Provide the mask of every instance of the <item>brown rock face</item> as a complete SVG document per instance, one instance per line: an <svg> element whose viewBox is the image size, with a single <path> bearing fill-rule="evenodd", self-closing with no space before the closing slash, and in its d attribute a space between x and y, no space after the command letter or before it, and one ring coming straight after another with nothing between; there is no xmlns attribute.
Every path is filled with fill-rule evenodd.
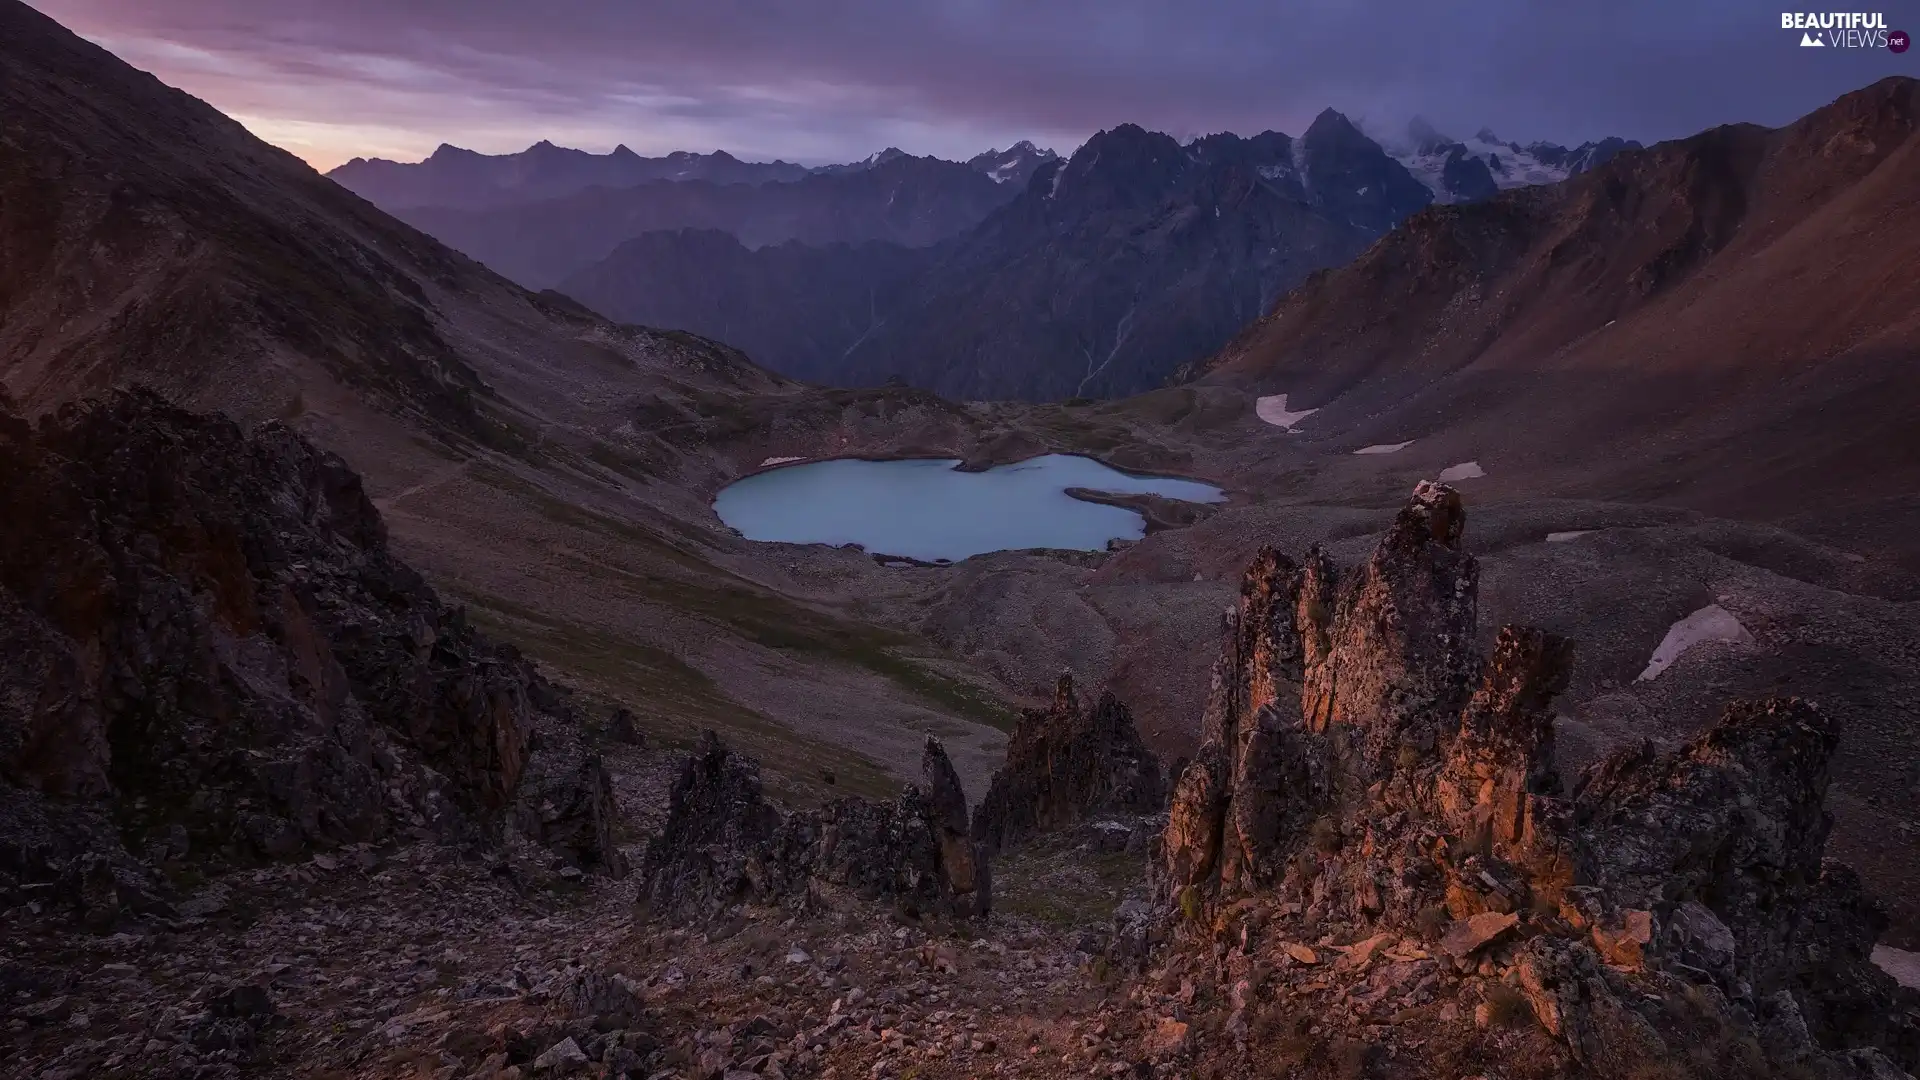
<svg viewBox="0 0 1920 1080"><path fill-rule="evenodd" d="M1507 626L1484 662L1473 647L1477 566L1461 546L1464 514L1456 492L1423 482L1365 565L1343 574L1317 549L1301 564L1270 550L1255 558L1227 622L1199 752L1177 781L1162 846L1161 893L1183 927L1239 928L1236 949L1254 949L1249 912L1270 909L1275 941L1288 939L1288 918L1354 935L1425 937L1455 970L1502 973L1574 1061L1612 1075L1692 1039L1631 1003L1676 996L1687 981L1708 986L1717 1030L1743 1032L1801 1060L1846 1052L1920 1063L1920 1013L1868 959L1881 923L1849 870L1821 862L1829 821L1822 805L1838 731L1809 703L1792 699L1733 704L1716 726L1669 755L1635 747L1593 766L1567 795L1553 769L1552 699L1568 684L1572 644L1543 631Z"/></svg>
<svg viewBox="0 0 1920 1080"><path fill-rule="evenodd" d="M999 851L1036 834L1059 829L1100 813L1155 813L1164 806L1166 775L1156 756L1146 748L1129 711L1109 692L1090 709L1080 706L1070 675L1061 675L1051 707L1025 712L1009 742L1005 764L997 771L972 820L972 836L990 851Z"/></svg>
<svg viewBox="0 0 1920 1080"><path fill-rule="evenodd" d="M0 641L9 661L0 671L1 872L32 879L80 850L119 851L118 838L99 823L110 813L127 836L143 840L180 828L186 849L238 858L287 856L306 849L381 838L405 822L453 837L488 838L520 793L537 725L567 726L565 699L511 649L485 640L387 549L383 523L349 468L275 423L245 435L231 422L188 414L141 391L62 411L37 429L0 409ZM558 782L574 815L596 820L612 814L605 788ZM573 862L605 867L605 833L573 845Z"/></svg>
<svg viewBox="0 0 1920 1080"><path fill-rule="evenodd" d="M949 892L956 897L971 897L981 915L987 914L989 902L982 867L986 859L985 852L979 851L969 832L969 817L966 797L958 775L939 740L929 736L923 750L921 783L929 817L940 848L940 868Z"/></svg>
<svg viewBox="0 0 1920 1080"><path fill-rule="evenodd" d="M678 921L711 920L744 903L806 906L824 889L841 889L871 898L888 898L910 911L985 915L990 903L987 868L965 836L966 802L943 745L930 738L923 759L923 786L909 785L897 800L885 803L850 796L816 810L786 813L764 798L757 761L732 752L709 730L683 767L670 795L668 819L648 845L642 863L641 903L649 914Z"/></svg>

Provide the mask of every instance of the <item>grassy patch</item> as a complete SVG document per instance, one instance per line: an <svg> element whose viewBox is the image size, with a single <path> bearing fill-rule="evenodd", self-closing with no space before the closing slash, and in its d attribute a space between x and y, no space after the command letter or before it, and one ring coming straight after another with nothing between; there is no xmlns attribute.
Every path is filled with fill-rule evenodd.
<svg viewBox="0 0 1920 1080"><path fill-rule="evenodd" d="M580 685L590 717L603 718L617 705L633 709L637 725L658 743L690 749L703 729L719 730L732 746L761 760L769 793L791 804L807 805L845 794L890 798L899 786L884 768L870 758L830 742L808 739L770 718L731 699L713 680L666 649L623 639L540 612L504 598L469 590L456 593L475 625L500 638L514 641L528 654ZM828 786L821 776L833 773L836 783Z"/></svg>
<svg viewBox="0 0 1920 1080"><path fill-rule="evenodd" d="M683 535L667 538L637 524L569 502L502 468L476 463L472 477L523 500L552 522L603 537L644 557L618 567L574 552L555 556L591 577L613 578L648 602L713 623L758 646L801 657L861 669L883 678L938 711L1010 732L1017 723L1018 713L985 688L943 672L915 653L919 642L910 636L853 621L779 596L703 558L698 537L684 535L691 528L667 518ZM526 634L543 640L558 666L629 687L641 694L661 693L692 717L722 714L714 723L737 724L740 708L696 671L660 649L608 642L600 632L522 607L509 613L499 598L475 597L473 603L512 616ZM842 789L863 787L863 770L826 765L837 773Z"/></svg>

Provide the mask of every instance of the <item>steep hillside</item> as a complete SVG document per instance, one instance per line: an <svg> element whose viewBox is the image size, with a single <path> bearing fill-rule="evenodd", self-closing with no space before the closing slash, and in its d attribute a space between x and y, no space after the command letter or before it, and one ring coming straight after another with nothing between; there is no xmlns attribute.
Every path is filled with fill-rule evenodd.
<svg viewBox="0 0 1920 1080"><path fill-rule="evenodd" d="M649 232L622 243L607 258L565 279L558 289L601 313L622 321L685 330L734 345L783 375L824 383L835 382L850 350L880 327L916 274L931 264L938 250L879 242L811 246L792 241L752 251L728 233L710 228Z"/></svg>
<svg viewBox="0 0 1920 1080"><path fill-rule="evenodd" d="M1920 276L1920 185L1920 83L1893 78L1856 92L1780 130L1735 125L1621 156L1561 186L1509 191L1485 203L1428 209L1347 266L1305 282L1201 368L1207 380L1288 397L1288 409L1318 409L1295 426L1303 446L1340 450L1413 441L1410 465L1478 461L1496 491L1506 480L1531 490L1677 502L1725 512L1820 519L1873 503L1895 513L1920 480L1920 430L1910 421L1920 397Z"/></svg>
<svg viewBox="0 0 1920 1080"><path fill-rule="evenodd" d="M967 453L974 423L948 404L891 391L830 395L789 385L712 341L612 324L558 295L533 295L386 215L197 100L131 68L14 0L0 3L0 381L30 415L131 383L244 423L280 418L359 469L391 530L395 549L480 623L581 683L599 710L625 704L658 733L690 740L700 726L717 726L781 763L779 782L817 791L823 770L856 789L884 789L888 771L913 767L925 727L942 724L962 770L983 776L1000 739L998 694L919 641L861 618L844 594L806 582L723 528L706 505L712 490L786 445L830 442L875 453L918 442Z"/></svg>

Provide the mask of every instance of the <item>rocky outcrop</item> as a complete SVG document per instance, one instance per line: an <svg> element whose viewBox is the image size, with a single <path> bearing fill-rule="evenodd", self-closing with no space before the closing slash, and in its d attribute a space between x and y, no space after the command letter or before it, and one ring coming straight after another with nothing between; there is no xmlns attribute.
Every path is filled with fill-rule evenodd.
<svg viewBox="0 0 1920 1080"><path fill-rule="evenodd" d="M1910 1070L1920 1061L1920 1008L1868 959L1881 923L1850 870L1821 861L1830 820L1822 806L1838 730L1809 703L1791 698L1732 705L1716 725L1671 753L1632 747L1593 766L1566 792L1553 768L1553 697L1567 686L1572 644L1544 631L1507 626L1484 661L1473 646L1477 565L1461 544L1465 513L1452 488L1423 482L1364 566L1342 572L1317 548L1301 564L1269 549L1255 558L1227 623L1199 752L1178 778L1158 868L1165 910L1191 934L1223 934L1235 947L1222 964L1254 963L1264 951L1313 958L1297 941L1332 928L1374 950L1381 941L1422 939L1442 970L1499 981L1573 1062L1596 1075L1622 1075L1700 1041L1767 1041L1768 1053L1829 1076L1887 1055Z"/></svg>
<svg viewBox="0 0 1920 1080"><path fill-rule="evenodd" d="M1009 741L1004 765L996 773L974 816L971 834L988 849L996 852L1036 834L1063 828L1100 813L1153 814L1165 805L1167 781L1159 759L1145 746L1129 711L1110 693L1104 693L1094 707L1084 709L1077 699L1070 674L1061 675L1050 707L1025 711Z"/></svg>
<svg viewBox="0 0 1920 1080"><path fill-rule="evenodd" d="M160 860L202 856L244 862L411 833L469 842L497 839L527 775L554 771L533 746L543 727L562 732L575 721L564 697L512 649L485 639L387 549L384 526L354 472L277 423L245 433L226 420L188 414L143 391L63 410L35 428L0 408L0 641L9 660L0 675L0 870L21 882L77 873L83 855L115 865L123 887L140 874L120 843ZM575 769L539 785L547 832L570 832L574 821L604 821L613 813L605 785ZM569 843L569 861L610 867L608 835L591 827Z"/></svg>
<svg viewBox="0 0 1920 1080"><path fill-rule="evenodd" d="M920 784L908 786L897 800L882 802L848 796L819 809L784 812L764 797L758 762L730 750L709 730L684 765L670 794L668 818L648 845L642 864L641 904L649 914L681 922L717 918L741 904L809 906L820 902L822 890L841 889L872 899L888 899L911 913L963 915L986 914L989 903L986 869L965 834L966 802L955 772L939 740L928 738Z"/></svg>

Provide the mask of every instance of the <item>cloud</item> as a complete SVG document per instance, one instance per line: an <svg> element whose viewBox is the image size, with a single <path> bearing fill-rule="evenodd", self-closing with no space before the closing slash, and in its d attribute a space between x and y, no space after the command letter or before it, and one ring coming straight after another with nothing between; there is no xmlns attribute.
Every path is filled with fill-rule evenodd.
<svg viewBox="0 0 1920 1080"><path fill-rule="evenodd" d="M1323 106L1388 123L1422 112L1448 131L1490 126L1505 136L1573 141L1610 134L1658 140L1731 120L1780 124L1850 89L1911 66L1887 50L1801 50L1774 12L1727 0L1674 5L1664 0L1483 1L1468 7L1399 0L1217 0L1203 5L1171 0L663 0L328 0L34 0L44 11L166 80L197 94L324 166L359 152L419 157L442 140L498 153L541 139L602 150L622 141L641 153L724 148L744 156L847 161L889 144L953 157L1027 137L1069 149L1094 130L1128 121L1171 132L1298 130Z"/></svg>

